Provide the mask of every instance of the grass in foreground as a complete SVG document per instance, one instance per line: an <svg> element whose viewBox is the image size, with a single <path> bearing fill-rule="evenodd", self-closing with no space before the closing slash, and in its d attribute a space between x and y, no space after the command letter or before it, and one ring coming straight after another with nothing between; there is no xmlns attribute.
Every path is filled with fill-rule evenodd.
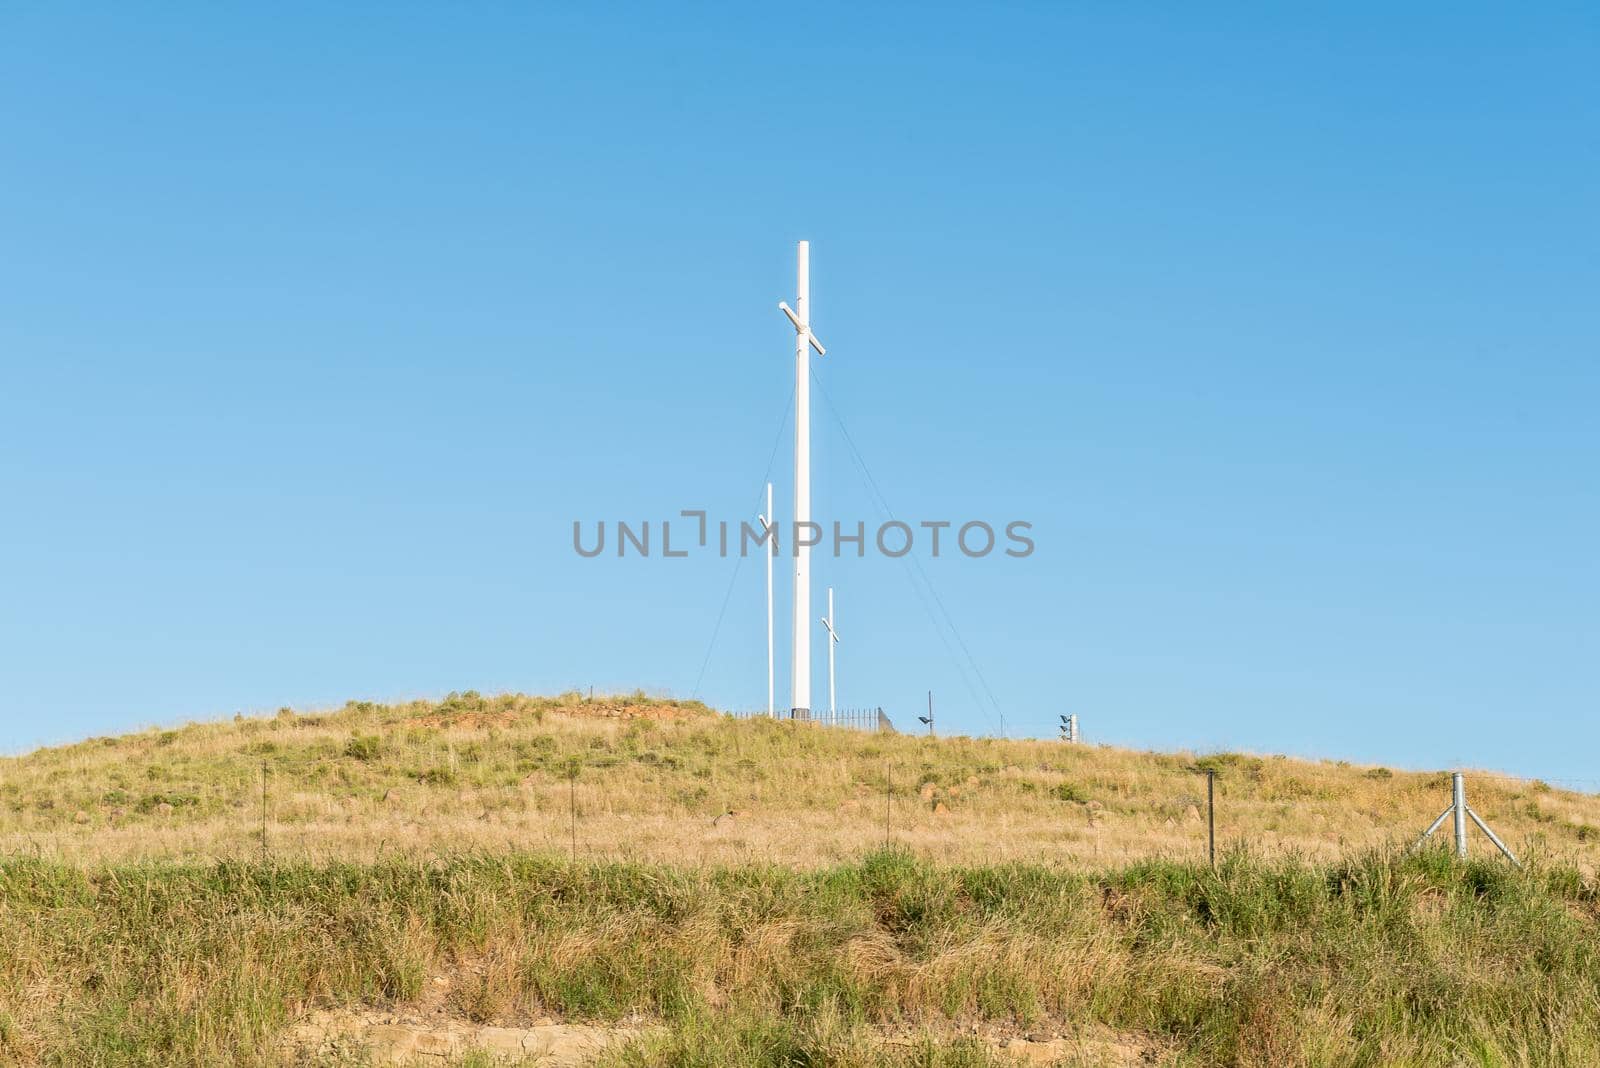
<svg viewBox="0 0 1600 1068"><path fill-rule="evenodd" d="M273 1065L296 1062L282 1045L288 1024L311 1007L416 1004L434 975L452 976L446 1013L472 1021L513 1022L547 1015L573 1021L649 1020L662 1030L611 1056L612 1066L974 1065L999 1063L990 1046L958 1035L971 1028L1128 1036L1167 1063L1197 1065L1564 1065L1600 1063L1600 886L1573 867L1536 866L1524 873L1487 860L1460 864L1436 852L1395 859L1374 852L1332 864L1231 855L1217 872L1188 863L1151 861L1096 872L1023 865L944 867L888 850L854 863L806 871L768 865L698 869L638 863L577 863L520 853L358 863L148 863L90 868L24 858L0 862L0 1063L62 1065Z"/></svg>

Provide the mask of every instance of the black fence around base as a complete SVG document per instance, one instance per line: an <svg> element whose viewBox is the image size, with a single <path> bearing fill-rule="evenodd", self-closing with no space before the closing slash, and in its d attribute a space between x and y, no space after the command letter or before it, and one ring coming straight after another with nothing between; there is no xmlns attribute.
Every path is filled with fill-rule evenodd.
<svg viewBox="0 0 1600 1068"><path fill-rule="evenodd" d="M812 710L807 714L794 715L788 710L777 711L773 717L780 720L801 719L820 726L845 728L873 733L895 733L895 727L880 707L870 708L840 709L833 713L824 710ZM741 710L727 713L735 718L743 719L766 718L768 714L763 710Z"/></svg>

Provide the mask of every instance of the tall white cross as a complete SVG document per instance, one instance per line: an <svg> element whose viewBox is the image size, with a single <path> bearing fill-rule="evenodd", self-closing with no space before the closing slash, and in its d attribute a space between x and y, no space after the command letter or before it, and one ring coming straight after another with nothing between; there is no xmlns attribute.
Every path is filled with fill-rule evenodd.
<svg viewBox="0 0 1600 1068"><path fill-rule="evenodd" d="M835 648L840 639L835 626L833 587L827 589L827 615L821 621L828 634L829 698L829 723L837 725L837 716L835 693Z"/></svg>
<svg viewBox="0 0 1600 1068"><path fill-rule="evenodd" d="M810 547L808 539L811 516L810 459L810 351L813 347L820 357L826 350L811 332L809 321L809 242L799 241L797 255L797 296L795 309L780 301L779 308L789 319L796 331L795 382L795 467L793 527L794 583L791 682L791 717L809 719L811 702L810 586Z"/></svg>

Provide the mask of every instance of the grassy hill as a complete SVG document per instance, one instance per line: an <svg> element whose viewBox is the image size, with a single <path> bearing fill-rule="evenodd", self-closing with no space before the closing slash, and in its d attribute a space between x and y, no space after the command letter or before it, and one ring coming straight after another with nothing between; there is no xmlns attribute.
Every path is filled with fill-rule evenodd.
<svg viewBox="0 0 1600 1068"><path fill-rule="evenodd" d="M462 695L442 701L208 724L87 742L0 761L0 1065L362 1065L409 1057L425 1065L773 1066L1218 1065L1564 1065L1600 1063L1600 889L1592 874L1596 799L1483 775L1468 780L1474 804L1528 861L1520 872L1487 853L1461 864L1437 849L1397 853L1447 802L1445 777L1268 757L1147 754L1057 743L862 735L785 722L728 720L699 706L638 699ZM1202 766L1218 768L1225 857L1216 872L1203 862ZM266 842L262 842L262 769L266 769Z"/></svg>
<svg viewBox="0 0 1600 1068"><path fill-rule="evenodd" d="M1194 858L1204 855L1204 767L1218 771L1218 839L1262 854L1327 859L1414 838L1449 802L1448 775L1238 754L1147 753L1055 742L864 734L784 721L729 719L700 706L634 697L483 697L470 693L439 701L386 705L353 702L336 711L206 723L89 741L0 761L0 851L85 863L162 857L193 860L261 857L265 774L267 847L273 857L361 859L465 849L572 852L574 821L580 857L727 864L757 862L812 867L852 860L889 841L937 863L1053 862L1116 863L1143 858ZM1469 800L1515 850L1556 855L1587 867L1600 857L1600 798L1480 773L1468 776Z"/></svg>

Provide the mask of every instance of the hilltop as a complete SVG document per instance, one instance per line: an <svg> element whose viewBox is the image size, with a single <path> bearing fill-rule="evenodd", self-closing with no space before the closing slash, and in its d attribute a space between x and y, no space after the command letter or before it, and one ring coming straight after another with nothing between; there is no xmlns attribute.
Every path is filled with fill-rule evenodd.
<svg viewBox="0 0 1600 1068"><path fill-rule="evenodd" d="M732 719L702 705L632 695L535 697L466 693L435 702L351 703L335 710L227 720L104 738L0 760L0 851L86 862L161 859L259 858L264 844L272 857L360 859L469 850L573 851L588 858L731 864L757 861L809 868L854 859L889 842L942 864L1032 861L1095 863L1204 856L1204 769L1217 771L1219 844L1247 846L1257 854L1326 859L1413 839L1449 802L1448 775L1237 753L1156 753L1045 741L864 733L784 720ZM1591 867L1600 855L1600 798L1476 772L1468 780L1471 803L1517 852L1550 853Z"/></svg>

